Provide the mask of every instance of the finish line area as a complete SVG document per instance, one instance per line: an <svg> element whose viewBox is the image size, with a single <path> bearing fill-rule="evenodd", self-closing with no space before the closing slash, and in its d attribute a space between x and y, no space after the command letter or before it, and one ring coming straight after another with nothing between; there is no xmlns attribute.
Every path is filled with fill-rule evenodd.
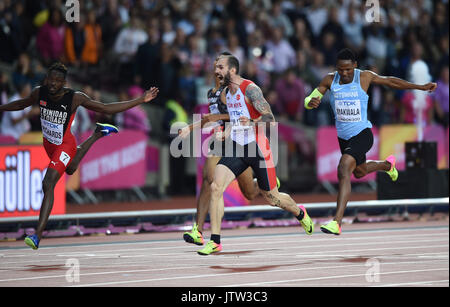
<svg viewBox="0 0 450 307"><path fill-rule="evenodd" d="M312 215L315 222L315 230L312 236L307 236L300 226L286 221L284 225L273 222L273 227L258 227L254 219L252 227L224 227L222 234L223 251L209 256L201 256L196 253L202 247L185 243L181 237L185 230L155 231L106 236L102 234L48 238L42 240L39 250L34 251L27 247L22 240L0 241L0 287L23 286L101 287L105 286L192 287L338 287L356 286L367 287L416 286L449 287L449 244L448 197L441 202L447 202L447 212L433 214L427 209L425 213L412 213L406 218L404 212L383 220L380 216L353 219L343 225L343 231L340 236L328 235L321 232L319 228L322 221ZM205 238L209 239L209 228L205 233ZM349 202L349 208L356 205ZM410 202L409 210L414 207Z"/></svg>
<svg viewBox="0 0 450 307"><path fill-rule="evenodd" d="M304 235L300 227L291 227L238 230L223 230L223 252L209 256L200 256L196 252L200 247L183 242L181 233L161 233L109 236L96 236L46 239L38 251L33 251L20 242L0 242L0 286L69 286L82 287L105 286L194 287L232 287L363 286L449 286L449 245L448 221L430 222L416 222L361 224L348 225L340 237L327 235L317 231L311 236ZM70 271L74 263L79 265L79 279L71 278Z"/></svg>
<svg viewBox="0 0 450 307"><path fill-rule="evenodd" d="M64 214L50 216L46 229L43 234L43 238L56 237L66 237L82 235L103 234L108 235L112 234L150 232L183 231L191 229L196 212L195 208L179 209L145 210ZM343 223L402 220L408 219L410 213L417 214L440 212L448 213L449 205L449 197L440 198L378 200L349 201ZM276 207L265 205L251 205L236 207L225 207L225 213L222 225L222 229L257 227L294 226L298 224L291 214ZM33 232L38 220L38 216L14 217L0 219L0 240L9 240L20 239ZM302 203L306 208L316 224L329 220L334 213L336 202L315 202L313 203ZM207 218L206 229L210 225Z"/></svg>

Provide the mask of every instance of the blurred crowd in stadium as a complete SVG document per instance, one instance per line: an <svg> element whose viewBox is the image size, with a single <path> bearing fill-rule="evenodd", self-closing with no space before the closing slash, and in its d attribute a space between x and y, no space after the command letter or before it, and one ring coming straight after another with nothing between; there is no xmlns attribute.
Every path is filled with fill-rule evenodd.
<svg viewBox="0 0 450 307"><path fill-rule="evenodd" d="M427 64L432 79L440 84L436 93L427 99L426 118L428 124L433 122L448 126L449 92L448 52L449 48L448 23L448 0L386 0L374 1L352 0L295 0L291 1L251 0L81 0L79 22L67 22L66 13L71 7L63 0L0 0L0 95L1 103L27 95L33 87L40 84L45 76L46 69L53 61L61 61L69 67L69 84L105 102L104 95L118 99L139 95L150 86L158 86L161 92L155 104L163 107L168 100L178 102L189 116L197 105L206 103L206 90L213 85L212 63L221 51L231 51L240 61L241 75L254 81L262 88L278 120L295 122L311 127L335 124L328 106L324 103L317 112L304 112L303 100L326 73L333 71L337 52L345 46L357 51L359 67L383 74L409 79L409 68L414 61L421 59ZM406 93L378 87L370 87L369 118L375 126L391 123L414 123L411 97ZM110 120L123 127L150 132L150 123L144 110L139 108ZM30 124L22 129L40 130L36 111L28 110L14 118L14 122L28 120ZM380 5L379 21L372 21L366 16L374 3ZM84 118L85 128L92 127L96 115L81 111L80 118Z"/></svg>

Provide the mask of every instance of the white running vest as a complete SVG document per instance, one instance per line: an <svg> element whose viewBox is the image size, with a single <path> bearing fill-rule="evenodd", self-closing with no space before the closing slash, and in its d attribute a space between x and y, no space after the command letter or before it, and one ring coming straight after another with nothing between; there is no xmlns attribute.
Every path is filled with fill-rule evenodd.
<svg viewBox="0 0 450 307"><path fill-rule="evenodd" d="M260 116L259 112L254 109L253 105L247 104L245 100L245 91L248 85L252 83L250 80L244 80L239 87L237 91L232 95L229 89L226 96L227 107L230 118L231 128L231 136L232 140L239 144L243 146L256 141L255 128L252 126L242 126L239 120L242 116L246 117L250 119L255 119Z"/></svg>

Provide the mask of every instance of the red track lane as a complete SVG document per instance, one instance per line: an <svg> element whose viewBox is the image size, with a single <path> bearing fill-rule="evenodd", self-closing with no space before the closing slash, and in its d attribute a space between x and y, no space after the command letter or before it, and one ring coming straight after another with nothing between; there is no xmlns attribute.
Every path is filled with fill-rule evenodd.
<svg viewBox="0 0 450 307"><path fill-rule="evenodd" d="M422 286L449 287L449 225L447 216L446 220L385 223L368 223L344 225L342 236L327 235L320 232L318 224L313 236L307 236L300 227L236 229L222 231L223 252L214 255L200 256L195 252L201 248L182 241L182 233L154 233L108 236L96 236L44 239L39 250L34 251L24 245L23 241L11 242L0 242L0 287L21 286L121 286L180 287L192 286L199 287L260 287L343 286Z"/></svg>

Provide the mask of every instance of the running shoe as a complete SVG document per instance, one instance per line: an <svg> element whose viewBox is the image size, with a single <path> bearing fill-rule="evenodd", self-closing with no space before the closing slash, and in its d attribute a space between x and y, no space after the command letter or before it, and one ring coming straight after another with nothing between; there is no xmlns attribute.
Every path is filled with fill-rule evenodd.
<svg viewBox="0 0 450 307"><path fill-rule="evenodd" d="M34 250L37 250L39 246L39 240L37 235L35 234L33 235L27 236L25 239L25 243L29 246Z"/></svg>
<svg viewBox="0 0 450 307"><path fill-rule="evenodd" d="M312 234L314 230L314 223L307 213L306 208L303 206L298 207L303 211L304 215L302 219L300 221L301 226L303 227L307 235L312 235Z"/></svg>
<svg viewBox="0 0 450 307"><path fill-rule="evenodd" d="M111 134L112 133L118 133L118 128L112 125L108 124L96 123L97 128L96 129L95 131L97 132L98 131L102 132L103 137L104 136L107 136Z"/></svg>
<svg viewBox="0 0 450 307"><path fill-rule="evenodd" d="M185 232L183 236L184 240L188 243L192 243L198 245L202 245L204 244L204 240L202 235L201 232L198 231L198 225L195 223L194 222L193 228L191 232Z"/></svg>
<svg viewBox="0 0 450 307"><path fill-rule="evenodd" d="M398 178L398 172L396 168L395 167L396 160L395 156L391 155L390 156L386 158L386 162L387 160L391 165L391 167L389 171L386 171L386 173L390 176L391 180L395 182Z"/></svg>
<svg viewBox="0 0 450 307"><path fill-rule="evenodd" d="M220 244L215 243L214 241L210 240L203 249L199 250L197 253L200 255L208 255L222 251L222 245Z"/></svg>
<svg viewBox="0 0 450 307"><path fill-rule="evenodd" d="M327 224L320 227L321 231L328 234L340 235L341 233L341 226L337 223L338 222L333 220Z"/></svg>

